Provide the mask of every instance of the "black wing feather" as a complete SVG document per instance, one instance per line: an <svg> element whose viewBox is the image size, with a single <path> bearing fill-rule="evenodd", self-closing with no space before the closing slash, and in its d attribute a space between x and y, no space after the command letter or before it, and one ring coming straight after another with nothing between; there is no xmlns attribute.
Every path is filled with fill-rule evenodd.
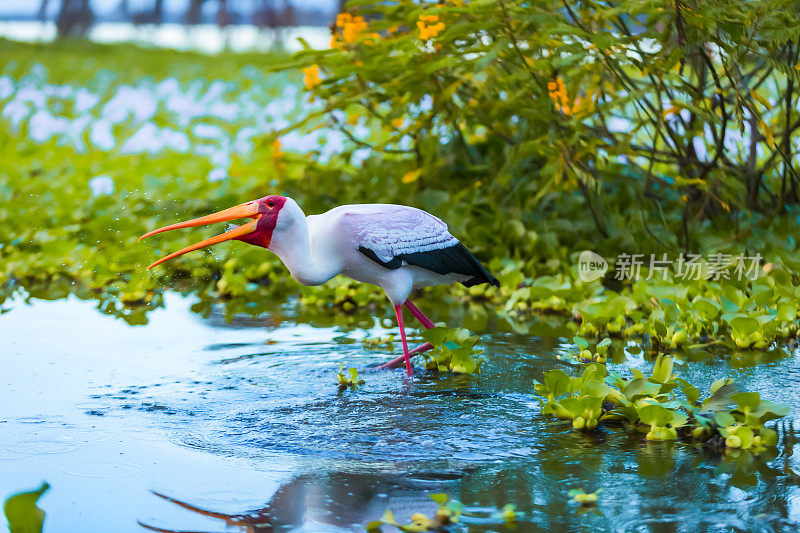
<svg viewBox="0 0 800 533"><path fill-rule="evenodd" d="M483 283L488 283L499 287L499 282L460 242L455 245L444 248L420 252L399 254L388 261L383 261L370 249L360 246L359 251L370 259L387 268L392 269L400 268L404 262L408 264L421 267L441 275L445 275L453 273L471 276L461 283L468 287Z"/></svg>

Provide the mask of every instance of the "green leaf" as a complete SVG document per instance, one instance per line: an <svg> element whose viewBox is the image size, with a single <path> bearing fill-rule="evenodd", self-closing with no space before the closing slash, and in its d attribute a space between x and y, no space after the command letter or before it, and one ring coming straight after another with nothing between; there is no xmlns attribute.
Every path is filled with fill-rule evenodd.
<svg viewBox="0 0 800 533"><path fill-rule="evenodd" d="M381 517L381 522L392 525L397 526L399 526L398 525L392 511L390 509L386 509L382 518Z"/></svg>
<svg viewBox="0 0 800 533"><path fill-rule="evenodd" d="M568 387L572 378L564 372L557 369L547 371L544 376L544 383L548 392L553 394L556 398L568 392Z"/></svg>
<svg viewBox="0 0 800 533"><path fill-rule="evenodd" d="M608 349L611 345L611 341L610 339L606 337L601 342L597 344L596 349L597 352L601 354L606 354L608 350Z"/></svg>
<svg viewBox="0 0 800 533"><path fill-rule="evenodd" d="M717 302L706 297L696 296L692 302L692 307L704 320L709 321L715 320L723 307Z"/></svg>
<svg viewBox="0 0 800 533"><path fill-rule="evenodd" d="M441 506L445 505L449 500L449 496L445 493L437 493L433 494L430 494L429 497L440 506Z"/></svg>
<svg viewBox="0 0 800 533"><path fill-rule="evenodd" d="M49 484L45 483L36 491L16 494L7 499L4 505L4 513L9 526L10 533L41 533L45 516L45 513L36 505L39 499L49 488Z"/></svg>
<svg viewBox="0 0 800 533"><path fill-rule="evenodd" d="M751 447L753 443L754 434L751 428L747 427L741 427L737 429L736 434L741 440L741 449L747 449Z"/></svg>
<svg viewBox="0 0 800 533"><path fill-rule="evenodd" d="M588 341L587 341L582 337L576 336L573 338L573 342L580 348L583 349L587 349L589 345Z"/></svg>
<svg viewBox="0 0 800 533"><path fill-rule="evenodd" d="M457 348L450 351L450 367L453 372L468 374L476 373L478 363L472 356L473 352L471 348Z"/></svg>
<svg viewBox="0 0 800 533"><path fill-rule="evenodd" d="M715 419L715 423L720 427L727 427L735 424L735 419L731 413L726 411L721 411L716 414Z"/></svg>
<svg viewBox="0 0 800 533"><path fill-rule="evenodd" d="M739 410L743 412L747 409L751 411L757 408L761 400L758 392L740 392L731 395L731 399L737 404Z"/></svg>
<svg viewBox="0 0 800 533"><path fill-rule="evenodd" d="M703 401L701 410L706 411L710 410L715 411L726 409L733 404L732 395L738 392L741 392L741 388L738 384L730 383L720 387L710 397Z"/></svg>
<svg viewBox="0 0 800 533"><path fill-rule="evenodd" d="M660 354L657 358L653 369L652 380L659 383L665 383L671 379L673 367L673 361L672 357L662 354Z"/></svg>
<svg viewBox="0 0 800 533"><path fill-rule="evenodd" d="M749 316L737 315L729 320L729 323L734 333L743 337L745 337L761 329L761 323L756 319Z"/></svg>
<svg viewBox="0 0 800 533"><path fill-rule="evenodd" d="M637 408L637 412L640 419L643 423L650 425L665 426L673 420L673 412L658 404L648 404L641 407Z"/></svg>
<svg viewBox="0 0 800 533"><path fill-rule="evenodd" d="M438 347L442 346L449 331L449 328L442 326L435 326L434 328L428 329L421 332L421 336L432 345Z"/></svg>
<svg viewBox="0 0 800 533"><path fill-rule="evenodd" d="M581 388L582 393L588 396L596 398L604 398L611 392L611 388L602 381L598 380L590 380L585 382Z"/></svg>
<svg viewBox="0 0 800 533"><path fill-rule="evenodd" d="M777 308L777 317L779 321L786 322L790 322L794 321L797 315L797 311L795 305L791 303L787 302L781 302Z"/></svg>
<svg viewBox="0 0 800 533"><path fill-rule="evenodd" d="M780 404L765 400L761 400L757 408L751 412L751 416L758 418L762 424L767 421L787 416L790 412L790 408L788 404Z"/></svg>
<svg viewBox="0 0 800 533"><path fill-rule="evenodd" d="M697 403L701 392L697 388L687 381L681 378L678 378L678 382L680 383L681 389L686 397L687 398L687 402L693 406Z"/></svg>

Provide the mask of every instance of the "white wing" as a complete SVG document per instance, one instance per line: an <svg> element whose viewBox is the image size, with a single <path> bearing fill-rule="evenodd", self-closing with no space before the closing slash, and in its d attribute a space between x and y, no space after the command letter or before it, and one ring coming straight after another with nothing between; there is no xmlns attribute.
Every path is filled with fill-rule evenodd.
<svg viewBox="0 0 800 533"><path fill-rule="evenodd" d="M436 217L424 211L410 207L393 205L371 205L345 213L345 218L358 245L372 251L381 261L388 262L399 255L442 249L457 245L459 241L449 233L447 225Z"/></svg>

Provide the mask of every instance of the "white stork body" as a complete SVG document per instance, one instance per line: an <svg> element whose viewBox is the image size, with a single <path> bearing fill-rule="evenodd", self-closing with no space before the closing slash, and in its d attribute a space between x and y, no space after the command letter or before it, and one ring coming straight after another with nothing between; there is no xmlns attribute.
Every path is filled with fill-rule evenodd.
<svg viewBox="0 0 800 533"><path fill-rule="evenodd" d="M442 274L402 261L399 268L387 268L361 252L360 247L370 250L381 260L388 263L400 254L429 252L456 245L460 242L449 233L445 224L436 217L416 208L387 204L359 204L339 206L322 214L305 216L300 207L289 198L281 210L269 249L275 253L289 270L293 278L304 285L320 285L340 274L360 282L373 284L382 287L393 305L401 305L406 301L412 290L428 286L466 281L469 275L454 273Z"/></svg>
<svg viewBox="0 0 800 533"><path fill-rule="evenodd" d="M361 282L369 283L382 287L395 309L401 333L407 372L411 374L410 356L430 348L429 343L408 352L402 316L403 305L429 329L434 324L407 299L412 290L428 286L460 282L468 286L480 283L498 284L497 280L449 232L446 224L434 216L416 208L389 204L360 204L340 206L321 214L306 216L296 202L290 198L272 195L216 213L155 230L142 237L168 230L248 217L254 220L216 237L201 242L169 255L152 264L149 268L178 255L219 242L236 239L274 251L289 270L293 278L305 285L320 285L340 274ZM394 367L397 359L387 365Z"/></svg>

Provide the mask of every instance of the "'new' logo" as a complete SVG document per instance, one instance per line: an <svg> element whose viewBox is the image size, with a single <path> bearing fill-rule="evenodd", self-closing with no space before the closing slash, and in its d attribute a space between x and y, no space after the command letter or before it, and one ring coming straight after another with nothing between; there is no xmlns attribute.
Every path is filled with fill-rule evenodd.
<svg viewBox="0 0 800 533"><path fill-rule="evenodd" d="M585 251L580 254L579 259L578 271L579 277L583 282L592 282L604 276L608 268L607 261L599 255L591 251Z"/></svg>

